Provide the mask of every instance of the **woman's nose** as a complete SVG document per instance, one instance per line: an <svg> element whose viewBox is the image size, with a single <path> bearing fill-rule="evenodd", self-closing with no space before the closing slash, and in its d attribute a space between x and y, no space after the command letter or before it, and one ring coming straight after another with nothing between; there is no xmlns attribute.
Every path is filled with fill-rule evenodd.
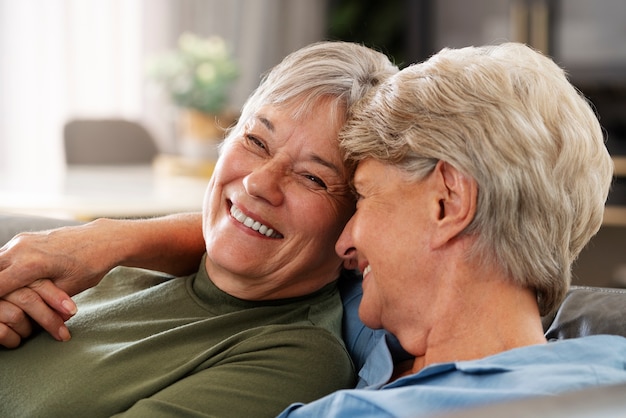
<svg viewBox="0 0 626 418"><path fill-rule="evenodd" d="M274 206L280 205L283 201L284 197L282 185L286 175L285 171L277 164L270 161L256 168L247 175L243 180L244 188L249 195L262 199Z"/></svg>
<svg viewBox="0 0 626 418"><path fill-rule="evenodd" d="M352 217L345 226L335 246L335 251L344 261L344 268L349 269L357 269L358 265L357 252L352 239L352 230L354 217Z"/></svg>

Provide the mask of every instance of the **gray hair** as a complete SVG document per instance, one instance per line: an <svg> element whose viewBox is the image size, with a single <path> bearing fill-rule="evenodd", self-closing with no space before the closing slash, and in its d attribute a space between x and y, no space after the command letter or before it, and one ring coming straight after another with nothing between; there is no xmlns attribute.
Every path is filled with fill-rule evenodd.
<svg viewBox="0 0 626 418"><path fill-rule="evenodd" d="M357 162L368 157L399 166L414 178L424 178L440 160L447 162L475 180L478 186L477 211L475 217L463 233L476 235L476 244L468 256L487 263L495 263L519 284L536 290L541 314L547 314L561 302L570 284L572 263L601 225L604 206L612 180L613 164L604 143L603 133L594 111L584 97L569 83L563 70L547 57L522 44L506 43L498 46L470 47L456 50L444 49L424 63L409 67L392 77L375 92L371 102L363 104L341 134L341 144L348 158Z"/></svg>
<svg viewBox="0 0 626 418"><path fill-rule="evenodd" d="M374 50L358 44L338 41L327 41L312 44L290 54L280 63L271 69L263 78L259 86L244 104L238 123L228 135L227 138L241 133L248 119L264 105L287 106L295 104L293 115L295 119L306 117L322 97L334 99L334 111L343 113L343 120L347 119L353 105L360 100L374 87L399 70L387 56Z"/></svg>

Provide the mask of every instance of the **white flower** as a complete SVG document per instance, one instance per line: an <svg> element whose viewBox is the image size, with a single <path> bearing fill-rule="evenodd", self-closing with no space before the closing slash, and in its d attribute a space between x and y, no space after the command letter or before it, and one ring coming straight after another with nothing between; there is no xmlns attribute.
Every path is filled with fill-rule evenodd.
<svg viewBox="0 0 626 418"><path fill-rule="evenodd" d="M168 52L152 60L151 64L148 68L148 73L155 81L159 82L168 90L173 101L180 106L187 107L210 113L218 113L224 108L227 98L227 91L238 75L237 66L224 39L218 36L211 36L207 38L202 38L187 32L179 37L177 50Z"/></svg>

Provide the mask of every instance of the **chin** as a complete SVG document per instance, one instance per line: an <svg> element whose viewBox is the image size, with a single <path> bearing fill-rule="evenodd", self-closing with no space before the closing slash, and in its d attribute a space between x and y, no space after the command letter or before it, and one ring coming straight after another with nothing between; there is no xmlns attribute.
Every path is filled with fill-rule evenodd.
<svg viewBox="0 0 626 418"><path fill-rule="evenodd" d="M363 307L363 302L362 300L360 305L358 313L359 313L359 317L363 323L368 327L372 329L379 329L383 327L379 319L379 316L374 314Z"/></svg>

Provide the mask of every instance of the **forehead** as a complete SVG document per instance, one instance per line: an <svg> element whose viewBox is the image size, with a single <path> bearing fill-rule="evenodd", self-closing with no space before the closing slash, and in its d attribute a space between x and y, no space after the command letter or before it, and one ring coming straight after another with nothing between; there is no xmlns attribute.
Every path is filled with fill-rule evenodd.
<svg viewBox="0 0 626 418"><path fill-rule="evenodd" d="M321 165L333 170L346 181L348 176L343 160L343 155L339 147L338 138L338 133L343 124L345 115L344 110L338 111L336 101L328 100L318 100L317 106L310 108L306 114L300 114L295 111L299 106L297 102L284 105L266 105L261 107L248 121L246 130L253 134L259 134L267 144L271 153L287 149L294 159L310 161Z"/></svg>
<svg viewBox="0 0 626 418"><path fill-rule="evenodd" d="M345 121L345 110L334 100L325 99L321 98L315 102L315 106L304 108L299 100L281 104L272 104L261 106L252 116L249 121L249 125L261 126L270 133L279 136L284 136L304 139L306 143L323 144L324 148L334 151L339 149L338 144L338 133Z"/></svg>
<svg viewBox="0 0 626 418"><path fill-rule="evenodd" d="M410 183L411 181L403 170L393 165L369 157L358 162L351 182L354 189L360 193L392 193L396 186L402 183Z"/></svg>

